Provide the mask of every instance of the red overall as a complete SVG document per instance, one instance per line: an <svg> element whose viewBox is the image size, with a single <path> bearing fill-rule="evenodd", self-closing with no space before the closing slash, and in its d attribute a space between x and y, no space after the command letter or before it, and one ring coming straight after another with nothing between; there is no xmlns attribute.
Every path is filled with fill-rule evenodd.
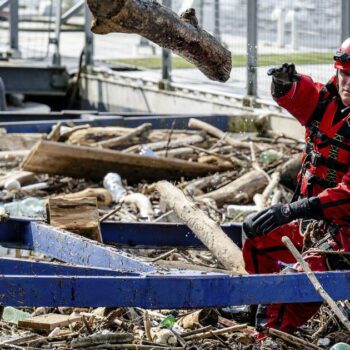
<svg viewBox="0 0 350 350"><path fill-rule="evenodd" d="M314 83L310 77L301 75L301 80L294 83L291 89L284 96L276 98L276 102L290 112L306 129L306 148L303 154L303 168L299 174L300 194L303 197L317 196L320 200L324 219L338 225L338 230L333 239L325 243L334 250L350 251L350 109L339 119L339 106L343 107L337 92L335 76L327 85ZM271 273L279 272L285 263L294 263L295 259L281 241L282 236L288 236L301 252L303 245L303 238L299 232L299 221L293 221L274 230L264 236L246 240L243 246L243 254L247 271L252 274ZM266 327L275 328L291 333L304 323L318 311L321 303L278 304L258 307L257 323ZM305 258L312 270L317 271L326 271L332 269L341 269L342 266L330 262L328 258L315 252Z"/></svg>

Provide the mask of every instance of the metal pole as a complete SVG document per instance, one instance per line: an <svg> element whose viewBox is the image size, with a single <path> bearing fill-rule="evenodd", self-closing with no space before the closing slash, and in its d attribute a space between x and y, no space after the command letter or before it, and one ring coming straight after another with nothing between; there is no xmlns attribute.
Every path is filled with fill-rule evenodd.
<svg viewBox="0 0 350 350"><path fill-rule="evenodd" d="M85 63L88 67L88 65L93 65L94 51L94 39L93 34L91 31L91 27L92 17L91 13L87 4L85 4Z"/></svg>
<svg viewBox="0 0 350 350"><path fill-rule="evenodd" d="M10 50L14 53L18 53L19 49L18 29L19 15L19 7L18 0L12 0L9 2L10 8L9 26L10 34Z"/></svg>
<svg viewBox="0 0 350 350"><path fill-rule="evenodd" d="M257 23L258 19L257 12L257 0L248 0L247 3L247 95L257 97Z"/></svg>
<svg viewBox="0 0 350 350"><path fill-rule="evenodd" d="M341 5L341 40L339 41L343 41L347 38L350 37L350 23L349 19L350 17L350 1L348 0L342 0Z"/></svg>
<svg viewBox="0 0 350 350"><path fill-rule="evenodd" d="M171 70L172 66L171 55L171 51L167 49L162 49L162 78L163 82L166 81L170 82L171 80ZM163 0L163 5L167 7L171 8L172 4L172 0Z"/></svg>
<svg viewBox="0 0 350 350"><path fill-rule="evenodd" d="M56 0L56 6L55 27L55 36L53 40L51 40L51 43L55 45L55 51L53 55L53 62L52 60L53 65L60 65L61 63L60 50L60 41L61 27L62 7L62 0Z"/></svg>
<svg viewBox="0 0 350 350"><path fill-rule="evenodd" d="M214 3L214 37L219 41L221 41L220 24L220 0L215 0Z"/></svg>
<svg viewBox="0 0 350 350"><path fill-rule="evenodd" d="M69 19L77 14L83 9L85 4L85 0L79 0L79 1L62 15L61 22L62 24L67 22Z"/></svg>
<svg viewBox="0 0 350 350"><path fill-rule="evenodd" d="M199 23L201 27L203 27L204 19L204 0L199 0Z"/></svg>

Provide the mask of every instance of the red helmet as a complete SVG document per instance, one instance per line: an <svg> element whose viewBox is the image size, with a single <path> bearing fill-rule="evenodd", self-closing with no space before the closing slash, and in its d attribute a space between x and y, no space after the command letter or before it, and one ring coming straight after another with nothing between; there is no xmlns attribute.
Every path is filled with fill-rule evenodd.
<svg viewBox="0 0 350 350"><path fill-rule="evenodd" d="M347 70L345 71L350 71L350 38L347 38L342 44L341 46L334 56L334 66L336 69Z"/></svg>

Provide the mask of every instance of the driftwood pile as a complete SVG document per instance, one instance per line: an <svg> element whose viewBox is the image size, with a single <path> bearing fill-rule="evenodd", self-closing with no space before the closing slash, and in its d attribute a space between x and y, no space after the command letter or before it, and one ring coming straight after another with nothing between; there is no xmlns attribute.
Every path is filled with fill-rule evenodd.
<svg viewBox="0 0 350 350"><path fill-rule="evenodd" d="M222 223L242 220L247 212L259 209L272 203L290 199L301 160L300 153L303 144L298 140L289 139L281 135L271 135L267 132L263 135L237 138L197 119L191 119L189 123L190 130L179 130L175 128L160 130L152 130L151 125L146 123L136 128L112 127L91 127L87 125L72 127L56 125L49 135L41 135L40 140L37 135L26 135L4 134L0 144L0 169L4 175L0 179L0 188L6 188L0 195L3 201L17 200L27 196L47 198L57 195L69 194L69 197L80 197L97 196L101 216L118 204L121 208L108 219L120 221L170 221L177 220L169 209L159 201L159 195L155 185L158 180L171 180L217 223ZM113 201L103 186L103 180L106 174L111 172L120 174L125 194L122 201ZM148 209L144 207L146 202L144 197L130 195L140 193L149 199ZM227 205L236 205L228 210Z"/></svg>
<svg viewBox="0 0 350 350"><path fill-rule="evenodd" d="M300 168L302 142L264 130L248 135L230 135L198 119L190 119L189 130L179 130L174 127L163 130L154 130L146 123L136 128L76 126L56 125L49 135L3 134L0 140L1 202L9 204L31 197L45 200L50 215L46 218L50 224L83 234L100 241L99 222L106 220L129 222L186 222L208 248L208 251L174 249L169 251L149 249L124 249L128 252L153 262L160 267L222 272L226 270L244 273L240 268L240 251L234 246L228 250L235 258L220 253L226 249L216 246L208 235L209 230L221 236L219 224L242 220L246 214L277 202L291 200L296 174ZM156 349L160 348L215 349L321 349L340 341L349 342L349 335L327 307L323 307L319 314L297 334L297 338L283 334L271 334L259 347L254 340L254 329L245 323L252 321L246 309L203 310L199 312L184 310L171 317L171 310L149 311L137 308L117 309L72 309L68 308L50 309L45 308L23 309L36 316L47 315L41 323L35 318L19 326L5 321L0 322L0 348L8 349ZM176 321L172 330L162 327L161 322L168 316ZM77 215L82 209L90 219L83 221ZM192 210L198 220L186 216L187 210ZM350 313L349 305L345 302L340 307ZM33 325L50 323L44 330ZM114 186L107 184L111 172ZM179 202L186 205L186 211L182 211ZM62 211L69 206L69 216ZM158 180L172 180L176 188L168 182Z"/></svg>

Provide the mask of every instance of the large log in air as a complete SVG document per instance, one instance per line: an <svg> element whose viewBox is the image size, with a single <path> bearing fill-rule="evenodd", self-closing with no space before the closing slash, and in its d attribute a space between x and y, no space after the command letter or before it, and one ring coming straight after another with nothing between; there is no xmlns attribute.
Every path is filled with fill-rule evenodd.
<svg viewBox="0 0 350 350"><path fill-rule="evenodd" d="M173 51L195 65L210 79L224 82L229 79L232 66L231 53L221 45L217 39L198 26L198 22L196 18L194 9L189 9L179 16L168 8L161 5L155 1L149 0L86 0L93 15L92 31L97 34L107 34L112 32L131 33L138 34L152 41L162 47Z"/></svg>
<svg viewBox="0 0 350 350"><path fill-rule="evenodd" d="M174 210L177 215L194 233L198 239L202 241L203 243L223 265L226 269L235 273L246 274L242 253L240 249L235 244L222 230L220 226L211 219L192 202L189 198L185 196L183 192L167 181L161 181L157 183L156 187L160 194L162 202L163 200L170 209Z"/></svg>

